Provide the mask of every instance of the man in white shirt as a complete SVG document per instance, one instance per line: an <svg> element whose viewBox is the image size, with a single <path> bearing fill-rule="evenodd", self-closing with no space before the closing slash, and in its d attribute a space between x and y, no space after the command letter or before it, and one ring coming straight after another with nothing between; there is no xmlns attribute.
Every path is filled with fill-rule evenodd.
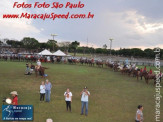
<svg viewBox="0 0 163 122"><path fill-rule="evenodd" d="M90 95L90 93L87 89L87 87L84 87L83 91L80 93L81 97L81 101L82 105L81 110L81 115L83 115L84 111L84 106L85 108L85 114L87 117L88 113L88 98Z"/></svg>
<svg viewBox="0 0 163 122"><path fill-rule="evenodd" d="M68 107L71 113L71 106L72 98L72 94L69 89L68 87L65 93L64 93L66 104L67 111L68 111Z"/></svg>
<svg viewBox="0 0 163 122"><path fill-rule="evenodd" d="M39 59L37 62L38 67L39 66L41 66L41 63Z"/></svg>
<svg viewBox="0 0 163 122"><path fill-rule="evenodd" d="M40 69L41 65L41 63L39 59L37 62L37 69Z"/></svg>

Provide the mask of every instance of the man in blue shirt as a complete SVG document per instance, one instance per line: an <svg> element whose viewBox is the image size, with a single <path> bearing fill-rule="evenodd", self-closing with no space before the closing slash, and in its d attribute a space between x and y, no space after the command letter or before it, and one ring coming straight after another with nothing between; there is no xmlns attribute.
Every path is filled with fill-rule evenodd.
<svg viewBox="0 0 163 122"><path fill-rule="evenodd" d="M50 102L50 98L51 90L52 86L48 79L46 80L45 89L45 94L46 102Z"/></svg>

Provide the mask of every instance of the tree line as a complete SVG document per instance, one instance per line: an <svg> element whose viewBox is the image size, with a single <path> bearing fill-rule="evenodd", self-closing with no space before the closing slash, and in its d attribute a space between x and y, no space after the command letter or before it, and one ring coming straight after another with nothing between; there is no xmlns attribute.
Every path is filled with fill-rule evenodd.
<svg viewBox="0 0 163 122"><path fill-rule="evenodd" d="M119 56L132 57L130 56L136 57L143 58L141 57L150 58L155 58L155 54L154 49L152 49L148 48L143 50L139 48L120 48L119 50L115 50L113 49L110 51L110 49L107 49L107 45L105 43L102 48L96 48L84 46L80 46L80 42L76 41L70 42L65 42L57 43L57 41L55 40L49 40L46 42L40 42L34 38L26 37L24 37L21 41L13 40L6 39L5 43L9 45L13 48L25 48L26 50L37 49L43 50L44 49L48 49L52 51L55 51L59 49L65 52L66 53L71 52L69 53L74 53L74 57L76 54L76 53L80 53L84 55L85 54L97 54L110 55L110 52L111 52L112 55ZM160 54L160 58L163 59L163 49L161 49ZM5 42L1 41L0 40L0 45L1 45Z"/></svg>

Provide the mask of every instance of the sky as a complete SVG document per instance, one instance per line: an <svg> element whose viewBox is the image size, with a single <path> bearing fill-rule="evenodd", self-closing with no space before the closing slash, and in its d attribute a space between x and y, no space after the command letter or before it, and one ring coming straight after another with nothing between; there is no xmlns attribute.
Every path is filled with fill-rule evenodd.
<svg viewBox="0 0 163 122"><path fill-rule="evenodd" d="M69 2L78 4L79 0L0 0L0 39L4 39L4 38L20 40L24 37L31 37L35 38L41 42L46 42L50 39L52 39L51 34L58 34L55 38L58 42L71 41L79 41L83 45L87 45L87 39L88 41L88 47L103 47L104 43L110 48L110 43L109 39L112 38L114 39L112 45L113 49L126 48L143 48L141 49L158 47L163 48L163 6L163 0L81 0L81 3L85 3L85 7L81 9L64 9L66 8L58 9L50 8L46 9L30 8L13 8L14 2L22 3L23 2L30 4L37 2L43 3L44 1L47 3L57 2L64 3ZM3 14L20 14L24 12L41 14L44 13L50 13L54 12L57 13L67 13L68 11L75 14L92 12L90 13L94 14L94 19L69 19L67 20L63 19L49 20L19 19L3 19Z"/></svg>

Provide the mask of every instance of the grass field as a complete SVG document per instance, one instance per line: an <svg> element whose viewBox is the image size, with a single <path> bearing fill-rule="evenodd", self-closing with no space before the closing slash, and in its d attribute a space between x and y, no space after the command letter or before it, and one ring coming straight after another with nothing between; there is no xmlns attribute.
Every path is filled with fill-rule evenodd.
<svg viewBox="0 0 163 122"><path fill-rule="evenodd" d="M127 75L122 75L118 72L114 72L107 68L103 68L83 66L78 65L58 64L42 64L50 69L45 72L48 74L48 78L53 85L50 103L39 102L39 86L44 79L40 77L36 78L34 75L28 76L24 75L25 67L25 63L11 62L0 62L0 101L4 97L8 97L10 92L14 90L18 91L19 97L19 104L24 105L34 105L34 122L44 122L48 118L52 118L54 122L134 122L137 105L142 104L144 107L144 122L155 122L155 104L154 97L155 91L152 80L149 85L145 84L144 80L137 81L136 78L125 76ZM80 97L79 95L84 86L87 86L91 94L89 101L89 112L87 117L80 115L81 106ZM63 94L67 87L69 87L73 95L72 109L72 113L67 112L66 108ZM161 106L163 106L163 100L161 100ZM0 112L0 119L1 117L1 110ZM163 108L161 112L163 114ZM161 119L163 120L163 115ZM163 90L160 91L163 92Z"/></svg>

